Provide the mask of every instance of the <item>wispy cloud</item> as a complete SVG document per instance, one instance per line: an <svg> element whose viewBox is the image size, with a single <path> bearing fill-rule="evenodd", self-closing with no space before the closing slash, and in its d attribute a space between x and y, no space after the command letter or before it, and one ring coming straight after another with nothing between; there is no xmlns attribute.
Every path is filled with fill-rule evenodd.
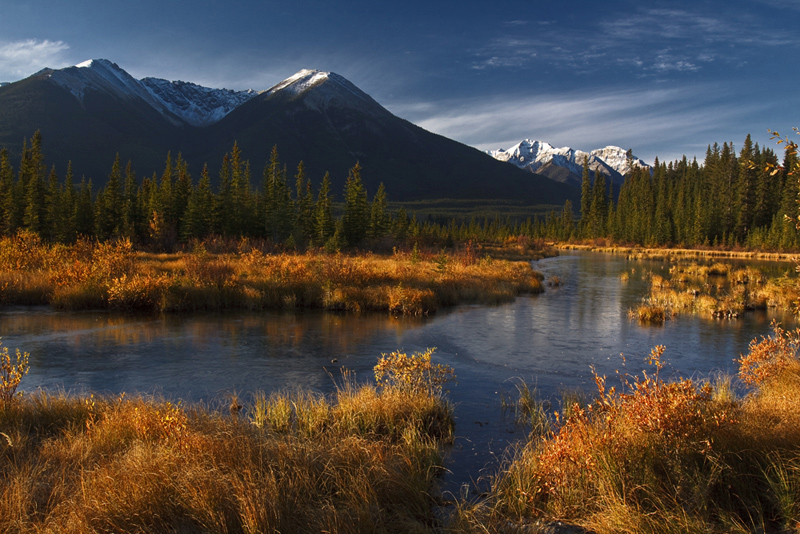
<svg viewBox="0 0 800 534"><path fill-rule="evenodd" d="M724 104L718 93L701 86L671 89L627 90L527 96L507 95L487 101L471 99L421 103L390 105L391 110L428 130L457 140L483 150L506 148L526 138L534 138L554 144L587 150L613 145L634 149L638 156L651 161L656 156L666 159L673 159L683 154L701 156L705 146L716 139L726 140L725 134L740 115L755 111ZM716 95L698 100L697 95ZM664 147L669 147L670 153L663 153ZM695 152L698 146L703 147L700 153Z"/></svg>
<svg viewBox="0 0 800 534"><path fill-rule="evenodd" d="M69 49L69 45L62 41L28 39L19 41L7 42L0 42L0 81L15 81L45 67L63 67L65 52Z"/></svg>
<svg viewBox="0 0 800 534"><path fill-rule="evenodd" d="M610 14L607 20L598 20L595 32L560 26L534 28L512 27L483 46L475 49L473 68L478 69L543 66L589 72L613 68L633 69L640 74L662 74L666 72L687 72L700 70L713 61L726 61L739 65L743 53L754 52L761 47L800 47L800 38L793 34L779 31L751 19L741 20L736 12L710 15L676 9L640 9L621 17L619 13ZM663 55L663 49L669 49L669 55Z"/></svg>

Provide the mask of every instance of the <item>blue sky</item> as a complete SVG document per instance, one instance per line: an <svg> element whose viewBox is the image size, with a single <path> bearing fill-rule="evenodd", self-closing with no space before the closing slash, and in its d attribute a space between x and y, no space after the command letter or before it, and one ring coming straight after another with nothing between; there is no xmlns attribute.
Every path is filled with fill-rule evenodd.
<svg viewBox="0 0 800 534"><path fill-rule="evenodd" d="M394 113L430 130L482 149L505 148L527 137L584 150L613 145L629 148L646 161L675 159L684 154L702 159L708 143L730 141L738 151L748 132L763 146L777 148L767 129L788 133L800 120L800 0L692 1L650 3L609 0L604 2L438 1L370 2L201 0L188 1L0 0L0 81L17 81L45 67L60 68L95 58L110 59L137 78L149 76L190 81L211 87L266 89L305 67L336 72L349 79Z"/></svg>

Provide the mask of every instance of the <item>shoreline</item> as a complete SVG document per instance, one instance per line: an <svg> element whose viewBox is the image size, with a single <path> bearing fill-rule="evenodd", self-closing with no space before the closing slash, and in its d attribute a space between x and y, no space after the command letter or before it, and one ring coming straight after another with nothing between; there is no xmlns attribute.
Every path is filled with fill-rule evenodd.
<svg viewBox="0 0 800 534"><path fill-rule="evenodd" d="M699 249L675 248L655 248L636 246L619 246L591 245L564 243L554 243L550 245L559 250L571 250L617 254L637 254L659 256L673 256L689 258L696 257L701 258L746 259L787 262L795 262L800 259L800 254L772 252L738 251Z"/></svg>

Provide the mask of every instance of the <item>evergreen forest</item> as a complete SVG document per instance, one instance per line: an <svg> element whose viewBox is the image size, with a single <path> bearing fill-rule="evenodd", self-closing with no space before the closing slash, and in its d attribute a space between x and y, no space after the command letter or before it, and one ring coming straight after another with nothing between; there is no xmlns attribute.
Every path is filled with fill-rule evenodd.
<svg viewBox="0 0 800 534"><path fill-rule="evenodd" d="M112 164L105 184L97 189L85 177L76 182L69 163L62 176L55 168L45 169L41 134L37 132L25 144L16 169L5 149L0 150L0 233L9 236L25 229L50 242L72 243L81 237L102 241L123 238L150 250L170 251L185 244L215 236L227 239L258 239L284 250L322 248L331 251L349 248L373 249L395 245L449 246L470 240L501 241L521 237L558 241L606 241L624 245L737 248L792 251L800 248L795 225L798 213L798 180L790 171L797 166L797 156L790 143L781 162L773 151L752 143L749 134L737 154L732 143L709 145L704 162L684 158L668 163L656 161L652 168L634 168L617 191L604 174L592 172L584 165L580 205L577 209L571 202L543 217L515 218L417 218L401 208L391 212L383 184L370 199L363 183L358 162L350 170L341 199L336 201L327 172L316 190L301 161L291 176L274 146L259 179L254 179L250 164L235 142L212 177L207 163L195 178L182 156L167 154L162 174L138 179L132 161L123 166L118 156Z"/></svg>

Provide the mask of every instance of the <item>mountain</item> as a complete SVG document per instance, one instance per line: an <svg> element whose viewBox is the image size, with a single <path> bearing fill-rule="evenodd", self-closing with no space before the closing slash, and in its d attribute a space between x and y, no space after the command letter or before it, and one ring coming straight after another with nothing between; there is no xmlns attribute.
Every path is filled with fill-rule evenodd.
<svg viewBox="0 0 800 534"><path fill-rule="evenodd" d="M108 60L94 60L60 70L45 69L30 77L0 88L0 144L18 156L24 139L41 130L48 165L55 164L61 173L71 159L77 180L82 175L92 178L95 185L104 183L117 152L124 164L130 158L139 177L162 172L168 151L175 157L179 152L190 165L190 171L196 178L205 162L215 177L223 158L235 142L252 165L253 184L259 183L262 169L274 144L291 177L298 162L304 161L309 176L318 185L326 171L330 171L335 195L342 190L348 171L357 161L363 166L362 177L370 194L383 182L392 200L403 201L438 199L503 199L521 203L558 205L577 196L575 189L498 161L476 149L432 133L394 115L345 78L334 73L306 69L263 92L237 92L151 78L137 80Z"/></svg>
<svg viewBox="0 0 800 534"><path fill-rule="evenodd" d="M556 148L545 142L526 139L506 150L502 149L486 152L497 160L511 163L520 168L546 176L556 181L580 187L582 178L584 160L588 158L588 165L591 171L604 173L617 185L622 184L625 175L631 171L626 150L615 146L609 146L586 153L568 147ZM634 156L631 162L636 166L650 168L644 161Z"/></svg>
<svg viewBox="0 0 800 534"><path fill-rule="evenodd" d="M81 103L85 103L85 94L87 90L102 90L113 96L130 99L141 99L177 126L183 123L194 126L205 126L217 122L236 107L256 95L254 91L234 91L223 89L211 89L180 81L173 82L156 78L135 79L117 65L107 60L88 60L75 66L59 70L46 69L37 74L43 75L72 93Z"/></svg>

